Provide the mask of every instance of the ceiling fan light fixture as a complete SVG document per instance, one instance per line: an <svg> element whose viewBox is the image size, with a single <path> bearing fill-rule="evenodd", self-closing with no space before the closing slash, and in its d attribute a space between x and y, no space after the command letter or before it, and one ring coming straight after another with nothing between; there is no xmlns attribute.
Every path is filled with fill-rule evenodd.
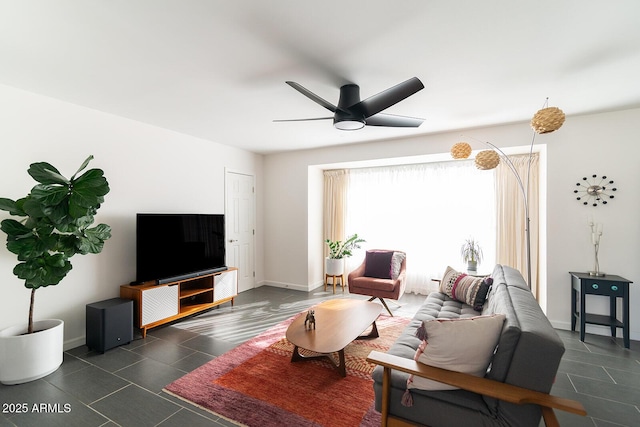
<svg viewBox="0 0 640 427"><path fill-rule="evenodd" d="M334 123L334 127L339 130L357 130L361 129L365 126L365 122L364 121L354 120L343 120L341 121L335 121Z"/></svg>
<svg viewBox="0 0 640 427"><path fill-rule="evenodd" d="M286 81L288 85L316 103L333 113L334 127L339 130L359 130L366 125L388 127L419 127L425 119L381 113L382 111L403 100L424 88L423 84L416 76L363 100L360 100L359 86L351 83L340 86L339 102L337 106L325 100L296 82ZM279 121L301 121L300 120L281 120ZM307 120L318 120L316 119L303 119Z"/></svg>

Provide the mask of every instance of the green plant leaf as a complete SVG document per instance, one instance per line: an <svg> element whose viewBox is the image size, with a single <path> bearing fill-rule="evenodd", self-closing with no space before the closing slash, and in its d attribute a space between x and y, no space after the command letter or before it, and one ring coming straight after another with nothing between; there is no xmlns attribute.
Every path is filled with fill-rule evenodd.
<svg viewBox="0 0 640 427"><path fill-rule="evenodd" d="M59 205L68 197L70 190L68 185L50 184L41 184L36 186L31 190L30 197L45 206L53 207Z"/></svg>
<svg viewBox="0 0 640 427"><path fill-rule="evenodd" d="M67 227L73 220L69 214L69 206L68 202L66 203L64 202L57 205L45 207L43 210L45 215L53 225L61 231L68 232Z"/></svg>
<svg viewBox="0 0 640 427"><path fill-rule="evenodd" d="M51 243L44 241L33 236L7 243L7 248L11 251L17 254L18 261L27 261L30 259L41 256L48 251Z"/></svg>
<svg viewBox="0 0 640 427"><path fill-rule="evenodd" d="M86 199L81 199L76 195L72 195L69 201L68 210L69 215L75 222L89 215L89 206L83 206Z"/></svg>
<svg viewBox="0 0 640 427"><path fill-rule="evenodd" d="M55 251L64 254L67 258L71 258L74 255L79 252L77 249L77 242L79 238L75 235L71 234L57 234L57 240L56 244L54 248Z"/></svg>
<svg viewBox="0 0 640 427"><path fill-rule="evenodd" d="M70 195L69 204L69 214L74 218L79 218L86 215L91 215L96 206L99 206L104 200L103 196L110 191L107 180L103 177L103 171L99 169L91 169L79 177L73 182L72 186L73 190Z"/></svg>
<svg viewBox="0 0 640 427"><path fill-rule="evenodd" d="M48 163L44 162L38 162L30 165L28 172L37 182L44 184L62 184L67 185L69 184L69 180L60 174L60 173L55 167Z"/></svg>
<svg viewBox="0 0 640 427"><path fill-rule="evenodd" d="M100 169L91 169L73 181L73 185L74 191L92 189L91 193L96 196L105 196L109 191L108 181L104 177L104 172Z"/></svg>
<svg viewBox="0 0 640 427"><path fill-rule="evenodd" d="M22 209L17 202L7 198L0 198L0 210L8 211L11 215L22 216L26 215Z"/></svg>
<svg viewBox="0 0 640 427"><path fill-rule="evenodd" d="M35 219L42 218L46 216L46 214L43 210L43 205L37 200L33 198L30 195L23 199L22 200L22 206L23 210L28 217Z"/></svg>
<svg viewBox="0 0 640 427"><path fill-rule="evenodd" d="M32 234L32 230L21 223L13 219L4 219L0 224L0 229L13 239L25 237Z"/></svg>
<svg viewBox="0 0 640 427"><path fill-rule="evenodd" d="M90 162L90 161L94 159L94 155L90 155L81 165L71 178L71 181L74 181L76 175L86 168Z"/></svg>
<svg viewBox="0 0 640 427"><path fill-rule="evenodd" d="M18 278L25 280L25 287L30 288L35 288L44 287L52 285L57 285L67 274L72 268L71 264L64 255L60 254L50 255L46 253L41 256L16 265L13 271Z"/></svg>
<svg viewBox="0 0 640 427"><path fill-rule="evenodd" d="M100 224L93 228L85 230L85 235L78 238L76 245L78 248L79 252L84 254L91 253L97 254L102 251L105 241L111 237L111 228L105 224Z"/></svg>

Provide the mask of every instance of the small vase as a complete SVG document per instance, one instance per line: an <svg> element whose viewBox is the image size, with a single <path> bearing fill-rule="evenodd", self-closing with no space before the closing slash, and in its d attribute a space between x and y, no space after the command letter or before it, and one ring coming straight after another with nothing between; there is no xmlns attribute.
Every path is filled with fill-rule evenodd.
<svg viewBox="0 0 640 427"><path fill-rule="evenodd" d="M467 264L467 270L472 271L477 271L477 261L468 261Z"/></svg>

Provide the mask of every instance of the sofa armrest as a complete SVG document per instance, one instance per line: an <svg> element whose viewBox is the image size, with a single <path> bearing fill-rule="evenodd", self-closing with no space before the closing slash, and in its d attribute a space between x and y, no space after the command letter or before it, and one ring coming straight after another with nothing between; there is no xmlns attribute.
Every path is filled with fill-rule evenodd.
<svg viewBox="0 0 640 427"><path fill-rule="evenodd" d="M383 366L382 403L383 426L385 427L389 409L390 383L390 373L392 369L415 375L457 387L466 390L516 404L536 404L541 406L544 421L547 427L558 427L559 423L554 413L553 408L585 416L587 414L582 404L573 400L562 398L485 378L426 365L410 359L376 351L372 351L367 358L368 362Z"/></svg>

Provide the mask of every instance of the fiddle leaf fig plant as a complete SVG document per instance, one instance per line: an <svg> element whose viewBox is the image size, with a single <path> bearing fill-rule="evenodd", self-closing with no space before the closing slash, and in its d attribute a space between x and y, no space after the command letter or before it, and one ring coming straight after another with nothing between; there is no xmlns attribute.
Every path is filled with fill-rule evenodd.
<svg viewBox="0 0 640 427"><path fill-rule="evenodd" d="M26 288L31 290L28 324L28 333L33 333L33 317L35 292L38 288L59 284L72 268L70 258L76 254L96 254L101 252L105 241L111 237L111 228L104 223L91 228L96 213L110 189L102 169L91 169L81 174L94 156L89 156L71 178L67 179L51 164L44 162L34 163L29 166L28 173L37 183L24 198L14 200L0 197L0 209L22 219L4 219L0 224L0 229L7 234L6 248L16 255L19 262L13 269L14 275L23 280Z"/></svg>

